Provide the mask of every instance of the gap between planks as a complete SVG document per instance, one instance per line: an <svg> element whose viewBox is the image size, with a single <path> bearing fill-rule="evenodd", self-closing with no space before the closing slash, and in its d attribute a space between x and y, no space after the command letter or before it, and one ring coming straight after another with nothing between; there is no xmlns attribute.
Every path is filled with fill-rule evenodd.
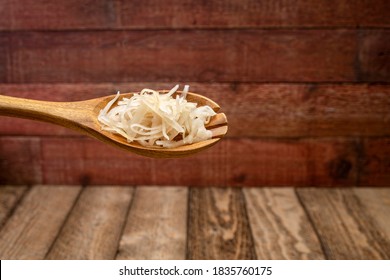
<svg viewBox="0 0 390 280"><path fill-rule="evenodd" d="M12 215L17 206L23 199L29 189L25 186L1 186L0 189L0 230L8 218Z"/></svg>
<svg viewBox="0 0 390 280"><path fill-rule="evenodd" d="M99 186L93 187L87 186L83 191L68 218L55 242L46 256L47 259L113 259L116 253L118 244L130 202L132 198L133 187L111 186Z"/></svg>
<svg viewBox="0 0 390 280"><path fill-rule="evenodd" d="M173 187L145 186L136 188L132 204L118 249L117 259L184 259L186 254L186 245L187 205L188 187Z"/></svg>
<svg viewBox="0 0 390 280"><path fill-rule="evenodd" d="M324 259L324 255L314 229L296 196L292 187L287 188L251 188L243 189L246 201L246 205L255 242L255 247L258 258L263 259Z"/></svg>
<svg viewBox="0 0 390 280"><path fill-rule="evenodd" d="M315 227L323 249L325 254L328 259L390 259L390 231L388 215L383 213L390 213L390 188L297 188L296 192L312 223Z"/></svg>
<svg viewBox="0 0 390 280"><path fill-rule="evenodd" d="M44 257L57 235L81 189L81 187L76 186L72 187L66 186L59 186L55 187L49 186L36 186L31 188L1 229L0 230L0 259L41 259Z"/></svg>

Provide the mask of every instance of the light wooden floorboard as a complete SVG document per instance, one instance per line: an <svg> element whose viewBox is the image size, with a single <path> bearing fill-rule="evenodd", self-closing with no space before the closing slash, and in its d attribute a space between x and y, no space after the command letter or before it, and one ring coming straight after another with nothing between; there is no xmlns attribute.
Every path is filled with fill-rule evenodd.
<svg viewBox="0 0 390 280"><path fill-rule="evenodd" d="M79 186L37 186L32 187L20 186L0 186L0 233L0 259L203 259L374 259L390 259L390 188L317 188L198 188L155 186L126 187L120 186L92 186L83 188Z"/></svg>
<svg viewBox="0 0 390 280"><path fill-rule="evenodd" d="M184 187L157 187L150 186L146 187L137 187L125 228L120 244L117 259L185 259L186 241L186 237L188 192L188 188Z"/></svg>
<svg viewBox="0 0 390 280"><path fill-rule="evenodd" d="M357 196L361 202L367 212L372 218L373 222L375 223L375 227L378 227L389 240L390 238L390 188L375 188L371 187L369 188L354 188L354 192Z"/></svg>
<svg viewBox="0 0 390 280"><path fill-rule="evenodd" d="M257 258L262 259L324 259L324 255L319 241L314 230L296 196L293 188L247 188L242 190L245 196L249 220L255 244Z"/></svg>
<svg viewBox="0 0 390 280"><path fill-rule="evenodd" d="M88 187L84 189L63 228L47 256L46 259L114 259L118 248L118 244L131 200L133 191L133 187L109 186L97 186L95 187Z"/></svg>
<svg viewBox="0 0 390 280"><path fill-rule="evenodd" d="M189 209L187 258L191 259L256 259L255 250L245 207L245 202L240 188L191 188L189 200L190 202Z"/></svg>
<svg viewBox="0 0 390 280"><path fill-rule="evenodd" d="M43 259L61 228L80 191L81 187L57 186L34 186L26 195L0 232L0 259Z"/></svg>
<svg viewBox="0 0 390 280"><path fill-rule="evenodd" d="M376 224L371 216L355 193L352 188L298 188L297 193L316 229L324 250L326 257L330 259L390 259L390 242L389 238Z"/></svg>
<svg viewBox="0 0 390 280"><path fill-rule="evenodd" d="M1 186L0 189L0 229L4 224L11 213L27 190L27 186Z"/></svg>

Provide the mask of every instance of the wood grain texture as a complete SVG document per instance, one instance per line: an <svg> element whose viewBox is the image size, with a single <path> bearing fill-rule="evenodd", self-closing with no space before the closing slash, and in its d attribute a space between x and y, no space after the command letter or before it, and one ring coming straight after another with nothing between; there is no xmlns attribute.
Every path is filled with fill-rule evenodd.
<svg viewBox="0 0 390 280"><path fill-rule="evenodd" d="M0 137L0 185L9 183L15 185L41 184L42 174L40 158L41 158L40 142L39 138L30 137L26 138L22 137Z"/></svg>
<svg viewBox="0 0 390 280"><path fill-rule="evenodd" d="M362 31L359 37L360 41L361 41L359 51L359 66L360 64L359 73L359 80L366 81L376 82L381 81L390 82L390 30L377 30L370 32L366 31Z"/></svg>
<svg viewBox="0 0 390 280"><path fill-rule="evenodd" d="M296 196L293 188L244 188L243 192L245 196L250 225L256 249L257 258L262 259L324 259L324 255L314 229L305 213Z"/></svg>
<svg viewBox="0 0 390 280"><path fill-rule="evenodd" d="M363 146L363 153L361 163L361 170L359 178L359 185L364 186L381 186L388 185L390 181L390 138L370 138L362 140Z"/></svg>
<svg viewBox="0 0 390 280"><path fill-rule="evenodd" d="M251 0L205 1L183 0L171 0L162 2L155 0L140 1L100 0L96 1L86 0L70 0L60 3L54 0L38 0L34 1L24 0L15 1L9 0L3 0L1 6L0 29L7 30L23 29L27 30L102 29L115 29L119 28L132 29L159 28L240 28L263 27L366 27L389 27L390 23L387 2L383 0L366 1L362 0L358 1L336 0L329 1L323 0L309 1L292 1L278 0L271 3Z"/></svg>
<svg viewBox="0 0 390 280"><path fill-rule="evenodd" d="M3 225L4 225L6 221L9 217L28 189L27 186L14 186L8 185L10 186L0 186L0 230Z"/></svg>
<svg viewBox="0 0 390 280"><path fill-rule="evenodd" d="M202 94L216 101L227 115L229 123L229 129L227 137L271 137L280 138L353 136L390 136L390 89L389 85L367 84L277 84L247 83L190 83L191 90ZM55 84L0 84L0 93L17 97L56 101L75 101L113 94L118 90L122 92L139 91L144 88L167 89L172 87L173 83L146 82L142 83ZM43 123L6 117L0 117L0 135L80 135L70 130Z"/></svg>
<svg viewBox="0 0 390 280"><path fill-rule="evenodd" d="M27 0L16 1L8 0L3 0L0 5L0 30L16 30L25 29L30 30L49 29L54 30L69 29L108 28L115 27L116 23L115 8L115 1L99 0L86 0L78 1L72 0L60 3L54 0L37 0L33 1Z"/></svg>
<svg viewBox="0 0 390 280"><path fill-rule="evenodd" d="M121 7L121 24L126 27L159 27L188 28L217 27L223 28L246 27L287 27L340 26L390 26L386 2L382 0L370 2L366 1L327 1L323 0L309 1L290 1L278 0L271 3L260 1L250 0L206 1L199 1L189 0L183 1L171 0L161 6L157 0L137 1L123 1Z"/></svg>
<svg viewBox="0 0 390 280"><path fill-rule="evenodd" d="M352 189L329 189L307 188L297 189L297 193L316 229L325 254L328 259L389 259L390 255L390 239L380 227L378 227L373 216L365 209L363 204L355 194Z"/></svg>
<svg viewBox="0 0 390 280"><path fill-rule="evenodd" d="M132 204L127 220L126 226L123 233L116 258L119 259L131 259L135 260L143 259L147 260L158 259L185 259L186 255L187 217L188 189L184 187L141 186L136 188Z"/></svg>
<svg viewBox="0 0 390 280"><path fill-rule="evenodd" d="M80 191L80 187L76 186L71 187L67 186L35 186L28 193L4 226L0 232L0 259L43 259L61 228Z"/></svg>
<svg viewBox="0 0 390 280"><path fill-rule="evenodd" d="M379 259L386 260L390 258L390 226L388 214L390 209L390 188L360 187L334 188L217 188L191 188L189 193L187 187L139 186L133 191L132 187L100 186L82 188L78 186L33 186L26 191L22 198L18 198L26 187L12 186L1 186L0 191L0 215L12 204L18 204L7 216L7 220L0 232L0 259L41 259L46 257L57 259L80 259L98 257L104 259L211 259L319 259L323 257L330 259Z"/></svg>
<svg viewBox="0 0 390 280"><path fill-rule="evenodd" d="M340 82L355 81L356 55L358 47L356 43L358 32L350 30L182 30L175 31L166 30L150 30L146 31L112 31L100 32L96 31L74 32L2 32L0 35L8 38L11 49L8 60L13 61L7 66L6 80L0 81L9 83L48 82L128 82L151 81L183 81L280 82L323 82L327 81Z"/></svg>
<svg viewBox="0 0 390 280"><path fill-rule="evenodd" d="M383 188L365 187L363 188L354 188L353 190L354 194L358 197L360 201L368 215L372 217L373 223L386 235L389 240L390 238L390 220L389 216L390 210L390 188Z"/></svg>
<svg viewBox="0 0 390 280"><path fill-rule="evenodd" d="M80 260L101 259L114 259L117 251L118 245L132 196L133 189L130 187L102 186L100 187L87 187L82 193L51 249L46 256L46 259L76 259Z"/></svg>
<svg viewBox="0 0 390 280"><path fill-rule="evenodd" d="M237 259L256 259L256 255L247 215L243 196L240 189L224 188L191 188L190 192L189 203L187 259L228 259L232 260Z"/></svg>
<svg viewBox="0 0 390 280"><path fill-rule="evenodd" d="M9 41L8 43L9 38L4 36L0 36L0 81L5 81L7 76L7 71L8 59L10 55L9 48ZM0 17L0 22L1 20L1 15Z"/></svg>
<svg viewBox="0 0 390 280"><path fill-rule="evenodd" d="M336 139L280 140L238 139L225 139L213 147L201 153L187 158L177 159L166 159L163 163L157 159L152 159L129 154L105 145L92 139L74 138L61 138L42 139L42 167L45 171L43 175L43 180L46 184L57 182L69 184L79 184L85 180L93 184L146 185L168 185L225 186L294 185L298 186L311 185L352 185L356 183L357 177L357 144L354 140Z"/></svg>

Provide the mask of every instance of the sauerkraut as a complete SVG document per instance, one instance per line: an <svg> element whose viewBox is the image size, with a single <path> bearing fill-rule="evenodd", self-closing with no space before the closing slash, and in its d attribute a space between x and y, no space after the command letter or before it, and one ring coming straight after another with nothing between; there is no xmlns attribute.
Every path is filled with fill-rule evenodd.
<svg viewBox="0 0 390 280"><path fill-rule="evenodd" d="M206 140L212 137L211 131L207 130L205 126L210 120L210 118L216 114L212 108L208 106L203 106L197 107L197 104L186 100L186 96L189 89L189 85L185 85L181 95L172 96L178 90L179 86L178 84L167 93L160 93L157 91L149 89L144 89L139 93L135 94L130 98L123 98L119 101L120 95L120 91L100 112L98 118L103 130L118 134L122 136L129 142L137 142L144 146L151 146L167 148L171 148ZM113 106L118 99L117 105Z"/></svg>

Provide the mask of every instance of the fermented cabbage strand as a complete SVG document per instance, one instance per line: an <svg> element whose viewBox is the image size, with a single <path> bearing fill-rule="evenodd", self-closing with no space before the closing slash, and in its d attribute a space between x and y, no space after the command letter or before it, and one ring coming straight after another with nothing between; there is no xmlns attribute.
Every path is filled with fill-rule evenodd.
<svg viewBox="0 0 390 280"><path fill-rule="evenodd" d="M174 99L172 96L178 89L180 85L176 85L167 93L163 94L151 89L143 89L139 94L135 94L130 98L124 98L117 102L117 106L113 106L120 96L120 91L100 112L98 119L102 124L102 129L114 133L116 133L126 138L129 143L135 141L144 146L155 146L167 148L171 148L206 140L212 137L211 131L207 130L205 126L209 121L211 117L216 114L211 107L207 106L197 107L197 104L186 100L186 96L189 89L188 85L184 86L181 96L177 95Z"/></svg>

